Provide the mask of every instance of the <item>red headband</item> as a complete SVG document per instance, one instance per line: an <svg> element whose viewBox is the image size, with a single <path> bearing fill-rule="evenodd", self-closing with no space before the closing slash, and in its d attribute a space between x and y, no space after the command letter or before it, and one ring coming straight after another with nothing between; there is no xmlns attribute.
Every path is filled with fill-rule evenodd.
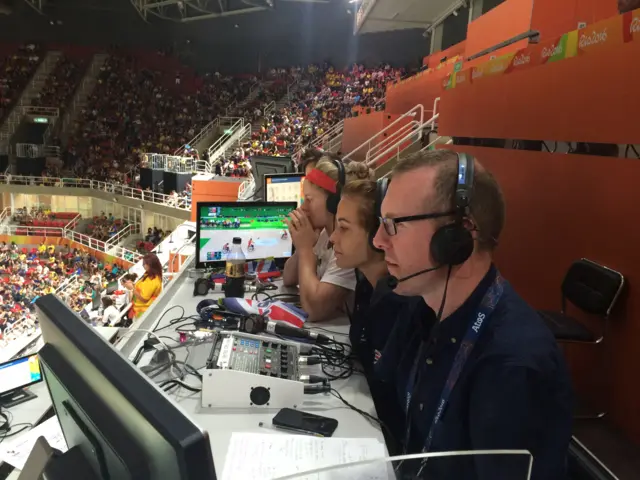
<svg viewBox="0 0 640 480"><path fill-rule="evenodd" d="M337 193L337 182L325 173L317 169L313 169L305 176L305 181L308 181L317 186L333 194Z"/></svg>

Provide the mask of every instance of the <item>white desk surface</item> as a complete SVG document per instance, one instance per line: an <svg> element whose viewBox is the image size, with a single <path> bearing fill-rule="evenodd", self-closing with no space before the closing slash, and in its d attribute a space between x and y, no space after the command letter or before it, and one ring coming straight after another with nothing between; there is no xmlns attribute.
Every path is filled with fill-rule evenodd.
<svg viewBox="0 0 640 480"><path fill-rule="evenodd" d="M233 432L248 432L282 434L271 427L271 420L278 410L261 410L239 409L234 411L210 409L203 409L200 405L200 393L193 393L181 388L174 394L169 395L197 425L209 433L210 440L217 476L222 476L228 446ZM374 425L359 414L347 407L331 394L308 395L308 399L299 407L302 410L337 419L339 424L334 436L349 438L375 438L384 444L384 437L378 425ZM331 382L332 386L351 404L372 415L377 415L371 398L366 380L361 374L353 374L350 378ZM193 297L194 280L184 277L176 281L181 282L169 305L162 313L177 305L183 307L185 316L196 315L196 305L204 299L221 297L219 294ZM190 348L188 363L202 372L206 358L210 350L210 343L204 343ZM317 325L332 331L348 333L349 327L347 318L343 318ZM175 308L164 317L157 328L162 328L182 313L180 308ZM179 338L172 327L160 331L157 335ZM188 353L186 348L179 348L175 350L177 360L184 360ZM193 375L184 379L189 384L200 387L199 382ZM346 341L348 336L339 340ZM264 426L260 427L259 422L263 422ZM156 318L161 319L161 313Z"/></svg>

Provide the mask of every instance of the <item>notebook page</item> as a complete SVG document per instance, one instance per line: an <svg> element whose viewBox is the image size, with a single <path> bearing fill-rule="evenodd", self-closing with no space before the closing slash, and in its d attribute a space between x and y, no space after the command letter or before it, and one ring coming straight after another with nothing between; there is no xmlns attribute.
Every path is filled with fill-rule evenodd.
<svg viewBox="0 0 640 480"><path fill-rule="evenodd" d="M279 477L306 471L316 468L377 458L384 458L386 454L385 446L375 439L361 438L352 439L338 438L322 438L299 435L283 435L244 433L233 433L226 458L222 480L269 480ZM336 480L357 478L364 480L387 480L385 471L380 472L380 464L364 466L352 467L347 469L304 476L300 476L300 480Z"/></svg>

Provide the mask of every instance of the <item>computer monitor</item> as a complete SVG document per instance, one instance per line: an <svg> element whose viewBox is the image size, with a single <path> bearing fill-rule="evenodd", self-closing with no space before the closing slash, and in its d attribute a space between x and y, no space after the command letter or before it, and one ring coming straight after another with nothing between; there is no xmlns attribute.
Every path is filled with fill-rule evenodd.
<svg viewBox="0 0 640 480"><path fill-rule="evenodd" d="M45 468L57 473L40 478L55 479L81 478L130 480L164 480L168 479L193 480L216 479L208 433L196 426L191 419L139 370L53 295L49 294L36 300L37 313L45 343L39 353L42 370L56 414L69 449L66 453L52 460ZM83 469L93 471L93 475L78 476Z"/></svg>
<svg viewBox="0 0 640 480"><path fill-rule="evenodd" d="M301 205L304 197L302 188L305 176L303 173L288 173L286 174L266 174L264 177L264 184L263 189L266 196L266 201L270 202L277 201L294 201Z"/></svg>
<svg viewBox="0 0 640 480"><path fill-rule="evenodd" d="M27 401L37 397L36 395L24 389L42 381L42 377L38 355L31 355L0 363L0 406L7 408Z"/></svg>
<svg viewBox="0 0 640 480"><path fill-rule="evenodd" d="M252 174L255 184L255 191L251 199L257 201L263 200L265 197L265 193L263 189L265 175L270 174L295 173L295 169L293 161L291 157L278 157L254 156L250 158L252 170Z"/></svg>
<svg viewBox="0 0 640 480"><path fill-rule="evenodd" d="M280 265L293 254L293 244L284 220L297 206L297 202L220 202L210 203L197 203L196 263L198 268L221 266L225 261L234 237L241 237L242 247L247 260L274 258Z"/></svg>

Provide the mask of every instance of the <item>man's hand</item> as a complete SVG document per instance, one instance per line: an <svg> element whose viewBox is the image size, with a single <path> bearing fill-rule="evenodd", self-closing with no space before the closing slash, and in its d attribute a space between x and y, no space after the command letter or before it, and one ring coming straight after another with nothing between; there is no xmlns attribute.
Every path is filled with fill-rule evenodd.
<svg viewBox="0 0 640 480"><path fill-rule="evenodd" d="M307 215L298 209L291 212L288 219L285 220L290 232L294 246L299 250L313 249L318 238L318 234L314 229Z"/></svg>

